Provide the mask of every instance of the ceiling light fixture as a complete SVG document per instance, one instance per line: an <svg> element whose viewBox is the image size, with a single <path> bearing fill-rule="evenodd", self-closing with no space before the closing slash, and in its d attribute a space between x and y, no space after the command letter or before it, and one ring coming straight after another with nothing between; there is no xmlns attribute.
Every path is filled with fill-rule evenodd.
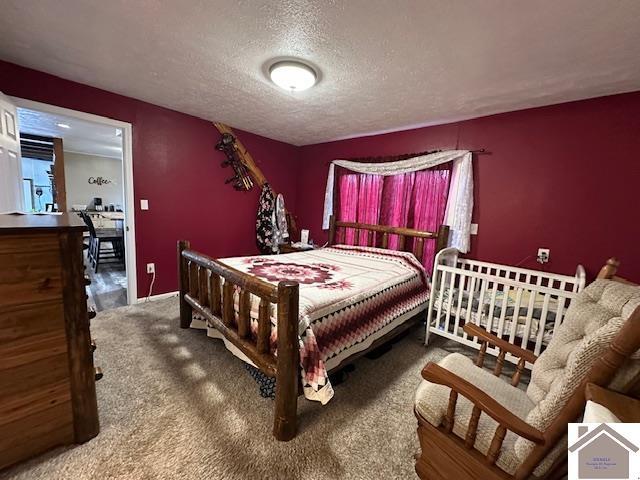
<svg viewBox="0 0 640 480"><path fill-rule="evenodd" d="M61 128L68 129L72 128L70 126L70 125L63 123L57 123L56 125Z"/></svg>
<svg viewBox="0 0 640 480"><path fill-rule="evenodd" d="M273 64L269 69L269 74L272 81L278 86L283 89L291 92L302 91L312 87L317 82L317 74L315 70L306 64L299 61L280 61Z"/></svg>

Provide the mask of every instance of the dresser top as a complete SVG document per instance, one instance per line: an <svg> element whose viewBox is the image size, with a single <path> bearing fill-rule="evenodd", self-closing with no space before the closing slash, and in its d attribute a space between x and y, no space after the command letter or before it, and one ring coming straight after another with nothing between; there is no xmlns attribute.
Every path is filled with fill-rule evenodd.
<svg viewBox="0 0 640 480"><path fill-rule="evenodd" d="M82 231L87 230L85 223L78 215L64 213L61 215L44 215L28 214L24 215L16 214L0 214L0 234L30 231L48 231L73 230Z"/></svg>

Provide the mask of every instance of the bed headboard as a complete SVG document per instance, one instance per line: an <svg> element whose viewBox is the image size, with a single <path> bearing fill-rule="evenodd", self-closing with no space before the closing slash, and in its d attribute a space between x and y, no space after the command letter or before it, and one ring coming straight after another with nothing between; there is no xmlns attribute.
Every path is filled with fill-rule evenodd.
<svg viewBox="0 0 640 480"><path fill-rule="evenodd" d="M329 240L328 245L330 246L339 243L339 238L343 238L348 229L354 229L356 238L360 236L360 231L367 231L367 246L388 249L389 235L397 235L399 238L398 250L404 251L407 244L407 238L414 240L412 246L412 252L417 259L421 262L424 252L424 240L431 240L436 241L435 254L447 246L449 234L449 227L446 225L441 225L437 232L432 232L424 231L408 228L339 221L337 221L333 215L330 217Z"/></svg>

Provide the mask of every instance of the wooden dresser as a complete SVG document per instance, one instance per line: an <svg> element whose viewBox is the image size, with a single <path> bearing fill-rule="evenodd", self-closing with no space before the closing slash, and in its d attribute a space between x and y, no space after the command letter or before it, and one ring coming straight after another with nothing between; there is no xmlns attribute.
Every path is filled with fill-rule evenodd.
<svg viewBox="0 0 640 480"><path fill-rule="evenodd" d="M98 435L99 429L95 384L96 374L93 364L94 345L89 333L89 317L96 314L87 312L83 258L83 231L87 228L76 214L59 216L13 215L0 215L0 469L58 445L84 442Z"/></svg>

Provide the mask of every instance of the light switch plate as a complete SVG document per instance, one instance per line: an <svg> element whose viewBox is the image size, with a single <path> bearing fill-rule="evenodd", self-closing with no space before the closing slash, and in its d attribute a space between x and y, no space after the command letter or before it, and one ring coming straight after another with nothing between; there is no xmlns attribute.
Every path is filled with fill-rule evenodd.
<svg viewBox="0 0 640 480"><path fill-rule="evenodd" d="M141 199L140 202L140 206L141 210L149 210L149 205L148 200L144 199Z"/></svg>
<svg viewBox="0 0 640 480"><path fill-rule="evenodd" d="M475 235L479 234L478 233L478 224L476 223L472 223L470 226L470 234Z"/></svg>

